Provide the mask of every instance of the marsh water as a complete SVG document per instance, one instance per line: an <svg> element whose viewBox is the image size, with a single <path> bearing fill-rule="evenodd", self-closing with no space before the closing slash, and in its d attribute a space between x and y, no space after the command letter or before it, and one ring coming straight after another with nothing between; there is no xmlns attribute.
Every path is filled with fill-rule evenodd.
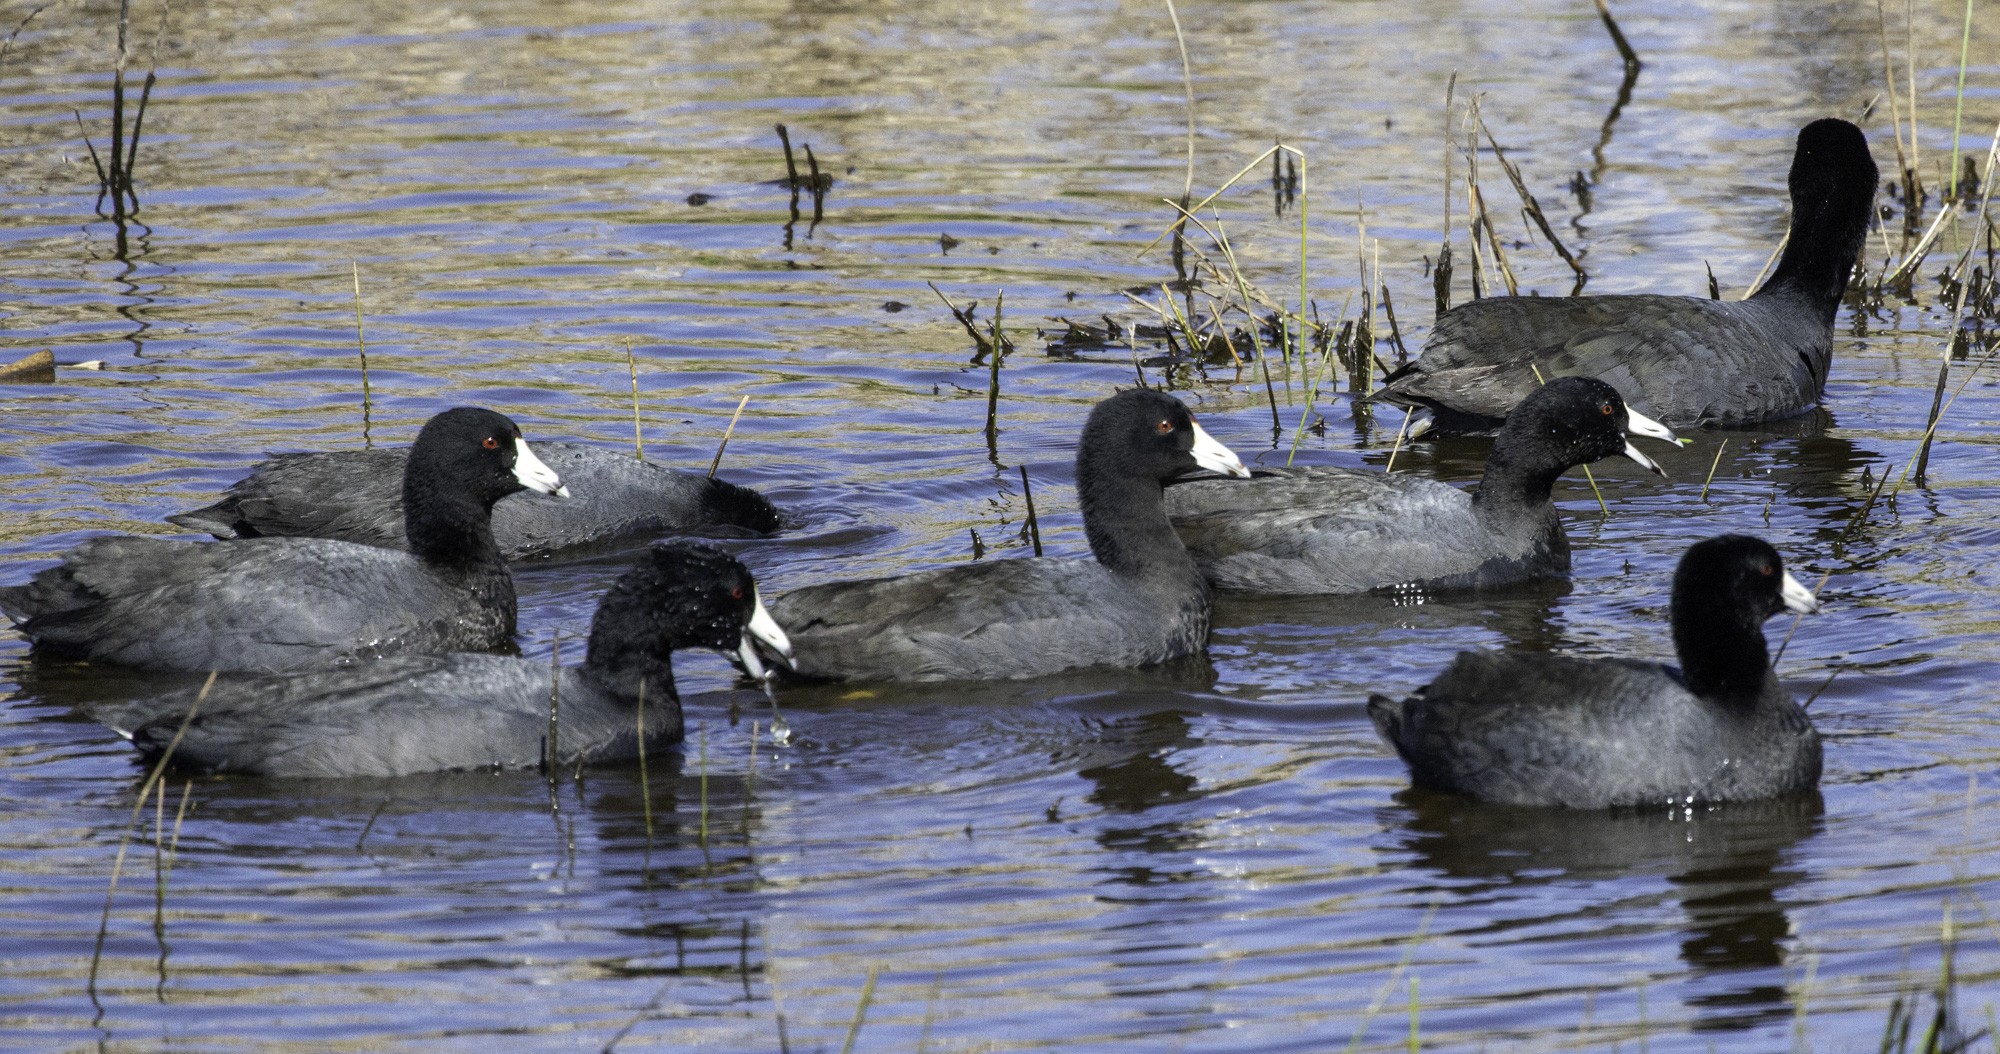
<svg viewBox="0 0 2000 1054"><path fill-rule="evenodd" d="M688 747L637 767L328 782L176 777L127 833L145 776L125 745L69 705L106 685L31 664L19 635L0 631L0 1048L27 1050L1242 1050L1433 1049L1874 1050L1899 1001L1928 1015L1948 950L1964 1033L1986 1027L2000 998L2000 695L1998 377L1975 375L1941 426L1928 480L1859 515L1884 470L1901 473L1922 434L1951 310L1925 278L1910 297L1842 310L1825 409L1769 430L1697 434L1662 483L1610 462L1559 491L1577 557L1571 581L1476 595L1220 602L1209 667L947 689L785 692L786 743L717 656L682 657ZM1344 371L1308 405L1303 377L1172 360L1157 338L1049 355L1062 321L1155 325L1174 262L1155 242L1189 176L1180 56L1165 8L1144 3L335 3L174 5L135 166L141 213L122 229L93 215L97 181L73 109L105 152L117 10L96 0L40 9L0 57L0 359L53 349L57 382L0 386L0 581L11 585L94 532L172 533L162 516L204 503L268 451L406 442L429 413L464 402L505 409L529 434L632 445L632 352L646 459L702 470L747 395L719 471L771 494L795 523L782 538L734 544L770 595L807 582L1025 555L1023 465L1049 553L1083 555L1068 462L1087 406L1140 374L1179 393L1247 461L1385 466L1400 417L1356 418ZM1444 207L1444 91L1454 71L1601 292L1742 293L1782 236L1792 134L1824 114L1861 120L1885 173L1896 168L1873 5L1627 2L1617 10L1645 65L1621 104L1621 66L1589 4L1312 2L1183 4L1195 99L1192 184L1199 199L1279 139L1305 153L1299 198L1280 210L1263 167L1213 209L1250 281L1296 305L1303 206L1309 295L1326 319L1359 304L1362 231L1411 349L1427 330ZM1822 801L1756 808L1622 815L1500 811L1415 793L1363 713L1369 692L1409 690L1470 645L1668 658L1665 585L1686 544L1728 530L1768 537L1828 607L1796 627L1778 666L1829 738ZM1960 8L1923 0L1909 14L1922 166L1934 178L1951 156ZM519 570L524 649L578 635L620 564L618 554ZM1567 293L1569 270L1526 229L1489 152L1480 177L1526 292ZM1986 24L1974 34L1964 96L1965 153L1982 154L2000 108L2000 66ZM928 282L1011 335L993 447L983 434L989 372ZM1485 445L1467 440L1401 450L1392 470L1474 480ZM794 216L776 123L833 183ZM132 8L133 70L154 57L159 8ZM365 423L355 328L357 274L372 397ZM1468 295L1463 191L1454 195L1459 300ZM1875 271L1902 237L1896 217L1868 249Z"/></svg>

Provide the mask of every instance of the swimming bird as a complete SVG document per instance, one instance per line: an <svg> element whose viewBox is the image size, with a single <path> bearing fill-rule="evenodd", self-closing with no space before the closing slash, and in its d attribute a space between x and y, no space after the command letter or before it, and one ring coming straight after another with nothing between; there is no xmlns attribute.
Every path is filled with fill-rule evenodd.
<svg viewBox="0 0 2000 1054"><path fill-rule="evenodd" d="M1505 804L1594 808L1758 800L1814 790L1822 769L1821 739L1805 711L1780 684L1771 667L1761 623L1778 611L1817 612L1820 604L1787 572L1773 547L1753 536L1725 535L1698 542L1683 555L1673 580L1669 621L1680 668L1631 659L1574 657L1509 651L1463 651L1437 679L1401 702L1374 694L1367 708L1378 731L1408 764L1414 784Z"/></svg>
<svg viewBox="0 0 2000 1054"><path fill-rule="evenodd" d="M747 487L638 460L621 452L578 443L537 441L538 454L577 492L574 498L560 501L532 492L510 495L494 505L491 527L500 553L510 561L552 556L569 549L675 534L723 536L766 535L782 529L780 515L767 498ZM375 449L276 455L258 464L216 504L167 517L169 522L223 538L282 537L330 538L392 548L407 548L400 481L408 448Z"/></svg>
<svg viewBox="0 0 2000 1054"><path fill-rule="evenodd" d="M99 710L92 714L131 740L150 763L173 743L173 762L194 769L285 777L380 777L454 769L531 767L547 762L553 709L556 762L562 766L627 759L681 742L684 724L670 660L675 649L702 647L733 654L755 678L764 676L758 645L783 659L790 643L760 602L751 574L730 555L708 546L674 543L652 547L607 592L596 611L583 664L556 670L546 661L483 654L405 655L345 668L231 677L208 688Z"/></svg>
<svg viewBox="0 0 2000 1054"><path fill-rule="evenodd" d="M1209 588L1168 522L1162 495L1164 480L1202 468L1241 477L1248 475L1237 456L1207 434L1179 400L1157 391L1135 388L1110 397L1092 409L1081 435L1076 461L1077 492L1093 560L1045 558L992 561L873 580L828 583L796 589L775 601L772 612L792 637L798 674L817 679L927 681L1025 678L1085 666L1133 667L1162 662L1200 652L1209 633Z"/></svg>
<svg viewBox="0 0 2000 1054"><path fill-rule="evenodd" d="M1769 280L1745 301L1729 301L1651 294L1557 298L1497 297L1468 302L1441 315L1419 358L1392 373L1372 398L1431 412L1430 426L1443 433L1491 431L1520 400L1546 380L1573 375L1598 377L1621 391L1629 405L1671 427L1751 425L1801 414L1819 403L1832 356L1832 324L1871 220L1877 170L1863 132L1847 121L1823 118L1801 129L1789 178L1792 215L1783 253Z"/></svg>
<svg viewBox="0 0 2000 1054"><path fill-rule="evenodd" d="M426 422L413 447L402 482L412 551L403 552L325 539L269 538L203 543L114 535L88 540L25 585L0 589L0 607L43 655L155 669L195 672L291 669L405 652L514 649L516 599L512 580L492 538L489 512L497 499L525 488L566 497L562 480L534 455L511 420L489 409L449 409Z"/></svg>
<svg viewBox="0 0 2000 1054"><path fill-rule="evenodd" d="M1166 504L1174 525L1211 585L1217 589L1282 594L1356 593L1384 587L1442 589L1492 586L1568 572L1570 548L1551 496L1556 479L1570 468L1620 454L1663 476L1665 470L1626 440L1626 433L1674 441L1673 432L1628 408L1613 387L1595 379L1568 376L1532 392L1511 414L1497 436L1482 479L1472 492L1421 476L1329 467L1262 470L1251 481L1194 481L1169 487Z"/></svg>

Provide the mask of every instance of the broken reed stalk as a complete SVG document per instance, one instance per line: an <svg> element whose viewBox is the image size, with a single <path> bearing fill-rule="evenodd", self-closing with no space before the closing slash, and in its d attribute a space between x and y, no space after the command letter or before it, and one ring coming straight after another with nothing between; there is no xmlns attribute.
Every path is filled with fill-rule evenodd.
<svg viewBox="0 0 2000 1054"><path fill-rule="evenodd" d="M1308 279L1309 270L1308 241L1309 192L1305 181L1307 177L1307 160L1303 152L1292 151L1297 154L1300 168L1299 179L1299 210L1300 216L1299 239L1300 267L1296 335L1293 342L1303 360L1308 345L1306 315L1307 306L1309 302Z"/></svg>
<svg viewBox="0 0 2000 1054"><path fill-rule="evenodd" d="M110 160L108 166L98 155L78 111L73 111L91 156L99 184L99 194L95 206L98 215L104 216L103 206L107 197L111 200L110 219L119 224L121 259L123 250L123 221L137 213L139 208L133 177L145 113L157 76L158 35L163 35L166 15L163 10L160 32L155 39L152 64L147 73L129 131L125 120L130 0L121 0L117 26L117 55L114 70L111 115ZM11 46L13 39L42 8L37 8L15 28L5 44ZM5 47L0 47L0 55L4 55Z"/></svg>
<svg viewBox="0 0 2000 1054"><path fill-rule="evenodd" d="M1390 338L1392 345L1396 348L1400 361L1407 360L1408 350L1401 336L1398 322L1396 317L1390 292L1385 281L1379 287L1383 310L1391 329ZM1380 274L1378 262L1377 273L1378 280Z"/></svg>
<svg viewBox="0 0 2000 1054"><path fill-rule="evenodd" d="M29 11L13 29L0 44L0 65L4 65L7 54L14 42L32 20L44 11L56 5L61 0L48 0Z"/></svg>
<svg viewBox="0 0 2000 1054"><path fill-rule="evenodd" d="M996 350L990 357L990 374L985 427L984 431L989 451L997 455L997 411L1000 386L1000 370L1003 356L997 351L1002 331L1002 321L1004 309L1004 289L997 292L992 324L993 344Z"/></svg>
<svg viewBox="0 0 2000 1054"><path fill-rule="evenodd" d="M1479 230L1483 230L1494 261L1510 296L1519 296L1518 282L1495 229L1490 212L1485 203L1479 186L1476 181L1468 185L1471 204L1478 221L1479 229L1474 232L1476 238Z"/></svg>
<svg viewBox="0 0 2000 1054"><path fill-rule="evenodd" d="M1879 500L1889 481L1891 463L1884 464L1882 473L1873 490L1860 508L1851 514L1846 525L1833 544L1835 550L1844 545L1850 535L1867 517Z"/></svg>
<svg viewBox="0 0 2000 1054"><path fill-rule="evenodd" d="M809 173L809 184L812 196L813 212L808 236L823 220L823 207L827 190L831 185L831 176L822 176L815 156L809 144L802 143L802 148L807 158Z"/></svg>
<svg viewBox="0 0 2000 1054"><path fill-rule="evenodd" d="M1309 380L1305 401L1285 465L1290 467L1301 442L1306 425L1311 416L1319 384L1325 375L1328 364L1336 356L1336 349L1329 347L1323 353L1320 367ZM1332 327L1337 332L1346 318L1348 309L1353 305L1351 291ZM1301 355L1306 354L1302 348Z"/></svg>
<svg viewBox="0 0 2000 1054"><path fill-rule="evenodd" d="M1273 412L1274 434L1282 431L1275 400L1275 389L1262 350L1261 337L1250 289L1225 239L1202 223L1197 214L1201 209L1210 207L1220 196L1249 174L1259 169L1264 161L1282 154L1299 159L1301 186L1307 175L1307 158L1295 148L1278 143L1261 153L1200 201L1191 205L1163 198L1176 214L1176 220L1139 251L1138 256L1142 257L1162 240L1175 235L1191 222L1210 235L1224 255L1250 323L1253 342L1259 350L1259 358ZM1300 193L1301 310L1296 314L1298 325L1297 347L1304 349L1306 324L1302 306L1306 303L1308 250L1307 244L1308 194ZM1175 303L1174 321L1169 323L1164 310L1160 311L1164 326L1178 325L1193 348L1201 346L1193 326ZM1289 392L1289 350L1281 347L1282 372ZM1171 291L1162 284L1162 298L1172 303ZM1231 352L1235 357L1234 344L1230 342ZM1291 315L1280 307L1280 314Z"/></svg>
<svg viewBox="0 0 2000 1054"><path fill-rule="evenodd" d="M360 285L357 261L351 259L356 336L363 384L364 449L372 449L372 393L367 360Z"/></svg>
<svg viewBox="0 0 2000 1054"><path fill-rule="evenodd" d="M1178 326L1188 346L1190 356L1198 355L1201 347L1200 337L1190 318L1183 312L1179 303L1175 301L1168 286L1164 283L1159 286L1163 301L1172 311L1172 326Z"/></svg>
<svg viewBox="0 0 2000 1054"><path fill-rule="evenodd" d="M1643 65L1636 52L1622 32L1604 0L1594 0L1597 11L1625 65L1628 70L1635 70Z"/></svg>
<svg viewBox="0 0 2000 1054"><path fill-rule="evenodd" d="M1357 199L1357 266L1361 300L1360 308L1355 317L1351 342L1344 357L1349 370L1351 393L1366 393L1374 375L1373 335L1374 285L1370 278L1365 208ZM1367 354L1365 362L1362 353L1364 348ZM1379 263L1379 243L1377 254Z"/></svg>
<svg viewBox="0 0 2000 1054"><path fill-rule="evenodd" d="M1958 288L1935 386L1933 402L1916 463L1914 481L1917 486L1925 485L1930 450L1943 410L1943 398L1953 351L1956 346L1967 293L1972 284L1966 273L1979 239L1975 236L1954 269L1958 279ZM1996 125L1993 141L1987 156L1987 177L1978 211L1975 215L1973 229L1976 235L1987 218L1992 193L1996 163L2000 163L2000 125Z"/></svg>
<svg viewBox="0 0 2000 1054"><path fill-rule="evenodd" d="M1913 274L1920 265L1938 238L1948 220L1959 212L1959 204L1953 200L1945 200L1938 215L1930 226L1893 270L1883 277L1880 284L1884 287L1893 286L1904 278Z"/></svg>
<svg viewBox="0 0 2000 1054"><path fill-rule="evenodd" d="M1213 216L1214 229L1194 220L1211 238L1221 252L1229 268L1234 287L1241 300L1254 350L1260 359L1266 358L1266 351L1261 339L1260 328L1245 278L1224 230L1219 213ZM1219 332L1229 349L1236 366L1240 369L1241 359L1221 322L1221 314L1216 315ZM1281 357L1288 361L1290 356L1281 349ZM1185 219L1195 219L1191 215Z"/></svg>
<svg viewBox="0 0 2000 1054"><path fill-rule="evenodd" d="M1164 0L1174 31L1182 68L1186 124L1186 156L1183 194L1181 200L1183 205L1191 196L1194 168L1196 125L1190 61L1183 32L1173 0Z"/></svg>
<svg viewBox="0 0 2000 1054"><path fill-rule="evenodd" d="M787 128L783 123L777 123L774 128L781 141L787 170L787 184L793 191L793 203L796 210L797 190L800 184L800 180Z"/></svg>
<svg viewBox="0 0 2000 1054"><path fill-rule="evenodd" d="M1953 147L1948 173L1947 196L1952 200L1958 199L1960 134L1962 129L1964 91L1974 7L1973 0L1966 0L1961 45L1960 63L1958 73L1953 133ZM1991 183L1992 173L1989 162L1987 182Z"/></svg>
<svg viewBox="0 0 2000 1054"><path fill-rule="evenodd" d="M1450 308L1452 274L1453 270L1451 241L1452 221L1453 162L1456 138L1454 118L1454 98L1457 72L1454 68L1449 78L1445 98L1444 201L1441 243L1438 260L1433 272L1433 284L1436 315L1442 317Z"/></svg>
<svg viewBox="0 0 2000 1054"><path fill-rule="evenodd" d="M96 983L100 970L102 954L108 933L108 921L132 835L148 798L157 788L172 757L217 679L218 671L212 670L180 724L143 783L138 800L134 804L116 854L97 933L88 973L86 991L93 1005L101 1014L104 1008L98 997Z"/></svg>
<svg viewBox="0 0 2000 1054"><path fill-rule="evenodd" d="M1468 127L1468 138L1464 145L1469 167L1466 180L1468 249L1471 257L1471 293L1474 300L1483 298L1490 287L1485 271L1487 264L1480 249L1482 201L1476 193L1478 181L1476 131ZM1468 116L1477 110L1478 100L1477 95L1467 106Z"/></svg>
<svg viewBox="0 0 2000 1054"><path fill-rule="evenodd" d="M1035 557L1043 557L1043 550L1038 527L1038 521L1033 500L1031 483L1025 465L1018 466L1021 479L1026 507L1026 522Z"/></svg>
<svg viewBox="0 0 2000 1054"><path fill-rule="evenodd" d="M746 393L739 401L739 405L732 416L712 461L708 474L708 478L714 478L734 429L747 403L749 397Z"/></svg>
<svg viewBox="0 0 2000 1054"><path fill-rule="evenodd" d="M1913 184L1915 178L1913 164L1904 148L1904 127L1896 87L1893 63L1889 49L1886 13L1882 0L1877 0L1879 36L1885 79L1891 109L1893 137L1905 189L1906 227L1914 221L1916 202ZM1913 103L1910 132L1913 142L1915 134L1914 99Z"/></svg>
<svg viewBox="0 0 2000 1054"><path fill-rule="evenodd" d="M641 424L639 393L635 358L631 340L628 336L624 341L631 387L635 450L635 459L643 462L643 438Z"/></svg>
<svg viewBox="0 0 2000 1054"><path fill-rule="evenodd" d="M1369 283L1370 290L1379 290L1382 297L1381 305L1390 321L1392 337L1396 346L1401 347L1400 337L1396 334L1393 313L1386 301L1387 287L1381 276L1380 261L1380 243L1378 238L1374 243L1372 253L1372 279ZM1350 377L1350 391L1357 396L1364 394L1372 387L1374 369L1381 365L1375 353L1376 334L1371 306L1368 329L1368 344L1370 371L1365 384L1358 383L1356 378ZM1385 375L1389 371L1382 369Z"/></svg>
<svg viewBox="0 0 2000 1054"><path fill-rule="evenodd" d="M1413 412L1406 408L1404 412L1403 419L1393 444L1391 453L1384 469L1385 476L1393 471L1394 462L1404 442Z"/></svg>
<svg viewBox="0 0 2000 1054"><path fill-rule="evenodd" d="M1537 200L1527 187L1517 168L1508 160L1490 129L1475 110L1478 126L1517 193L1528 217L1548 240L1553 250L1571 269L1578 278L1588 280L1587 272L1561 241L1546 218ZM1492 233L1489 223L1488 229L1490 238Z"/></svg>
<svg viewBox="0 0 2000 1054"><path fill-rule="evenodd" d="M1266 149L1207 196L1189 206L1169 201L1178 214L1175 221L1139 250L1135 257L1142 258L1149 251L1171 235L1174 229L1205 209L1247 175L1259 169L1265 160L1281 151L1303 157L1296 149L1279 144Z"/></svg>
<svg viewBox="0 0 2000 1054"><path fill-rule="evenodd" d="M852 1054L853 1049L867 1012L871 1003L881 968L879 964L871 966L857 1005L855 1012L841 1049L841 1054Z"/></svg>
<svg viewBox="0 0 2000 1054"><path fill-rule="evenodd" d="M986 335L981 334L976 327L973 316L977 306L975 302L971 308L961 309L951 301L932 281L925 282L945 305L975 344L975 354L971 360L972 364L979 364L993 349ZM1004 348L1008 353L1013 350L1010 343Z"/></svg>
<svg viewBox="0 0 2000 1054"><path fill-rule="evenodd" d="M1706 497L1718 466L1720 458L1727 444L1726 437L1718 443L1716 453L1698 498L1699 501L1706 501Z"/></svg>

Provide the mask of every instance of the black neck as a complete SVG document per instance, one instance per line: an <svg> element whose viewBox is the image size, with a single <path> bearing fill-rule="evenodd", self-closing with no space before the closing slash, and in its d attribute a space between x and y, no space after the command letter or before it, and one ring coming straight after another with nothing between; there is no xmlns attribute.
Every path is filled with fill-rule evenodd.
<svg viewBox="0 0 2000 1054"><path fill-rule="evenodd" d="M1159 574L1198 575L1192 560L1170 523L1165 506L1163 484L1156 480L1142 479L1104 470L1081 458L1077 466L1077 487L1086 533L1092 552L1100 563L1120 575L1146 576Z"/></svg>
<svg viewBox="0 0 2000 1054"><path fill-rule="evenodd" d="M1787 295L1801 298L1822 313L1828 325L1832 323L1867 234L1873 187L1871 181L1856 200L1856 190L1831 184L1794 194L1793 214L1785 248L1770 278L1754 296Z"/></svg>
<svg viewBox="0 0 2000 1054"><path fill-rule="evenodd" d="M1523 458L1520 454L1511 452L1503 431L1488 459L1481 481L1472 498L1475 511L1488 522L1525 517L1545 517L1551 508L1553 484L1568 467L1546 458Z"/></svg>
<svg viewBox="0 0 2000 1054"><path fill-rule="evenodd" d="M645 648L606 646L595 638L590 643L585 662L579 673L608 695L637 705L642 695L649 702L668 701L679 702L669 657L653 655Z"/></svg>
<svg viewBox="0 0 2000 1054"><path fill-rule="evenodd" d="M437 487L419 473L406 474L404 485L404 508L405 532L410 551L427 563L453 567L504 566L504 561L492 536L490 504L480 502L477 498Z"/></svg>
<svg viewBox="0 0 2000 1054"><path fill-rule="evenodd" d="M1772 678L1768 649L1760 621L1750 612L1727 603L1702 604L1685 602L1676 604L1672 618L1673 636L1686 687L1697 696L1718 701L1746 704L1758 699Z"/></svg>

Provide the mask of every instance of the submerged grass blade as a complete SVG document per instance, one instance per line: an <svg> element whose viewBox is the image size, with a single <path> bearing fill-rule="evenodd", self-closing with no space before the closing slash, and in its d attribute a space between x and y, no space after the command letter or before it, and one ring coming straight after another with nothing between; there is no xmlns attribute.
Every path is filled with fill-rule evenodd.
<svg viewBox="0 0 2000 1054"><path fill-rule="evenodd" d="M841 1049L841 1054L851 1054L874 994L881 967L873 964L870 968L851 1023Z"/></svg>
<svg viewBox="0 0 2000 1054"><path fill-rule="evenodd" d="M119 843L101 915L89 968L86 987L88 996L101 1015L104 1008L98 997L97 984L104 945L107 938L109 917L131 839L147 800L156 790L171 759L217 679L218 673L212 670L200 691L142 785Z"/></svg>
<svg viewBox="0 0 2000 1054"><path fill-rule="evenodd" d="M1359 1048L1369 1026L1391 996L1398 982L1408 969L1416 953L1426 939L1430 927L1438 910L1438 904L1432 903L1421 921L1416 933L1411 936L1390 975L1364 1012L1361 1021L1357 1026L1346 1049L1346 1054L1352 1054Z"/></svg>
<svg viewBox="0 0 2000 1054"><path fill-rule="evenodd" d="M636 746L640 777L644 822L649 847L654 836L654 825L651 805L648 763L646 750L645 707L645 678L641 677L638 688L638 698L636 712Z"/></svg>

